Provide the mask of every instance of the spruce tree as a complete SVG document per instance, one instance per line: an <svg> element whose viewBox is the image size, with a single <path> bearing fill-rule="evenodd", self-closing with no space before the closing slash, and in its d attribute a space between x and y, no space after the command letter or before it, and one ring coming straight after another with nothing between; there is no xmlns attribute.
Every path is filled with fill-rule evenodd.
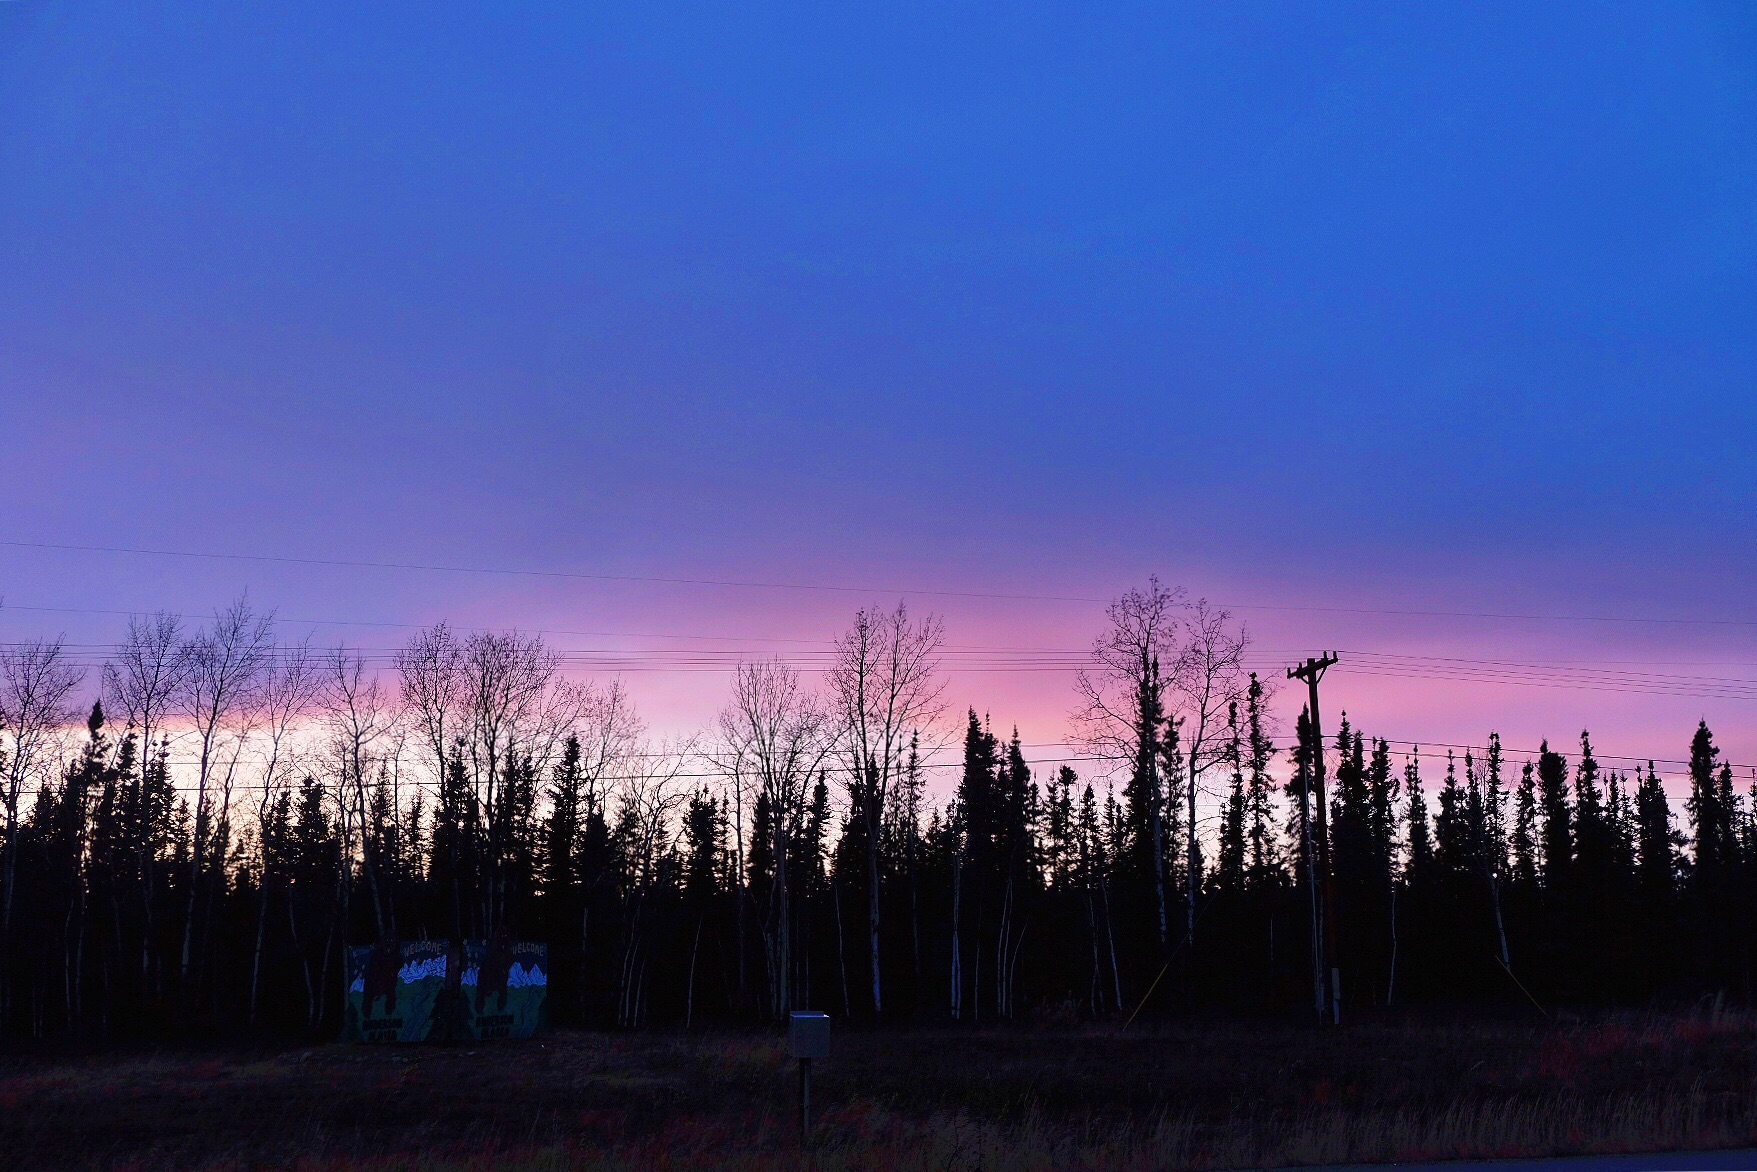
<svg viewBox="0 0 1757 1172"><path fill-rule="evenodd" d="M1439 807L1434 826L1435 858L1438 867L1449 886L1468 870L1470 848L1464 795L1459 783L1454 753L1448 751L1446 776L1439 797Z"/></svg>
<svg viewBox="0 0 1757 1172"><path fill-rule="evenodd" d="M1541 815L1541 853L1542 879L1545 887L1552 892L1564 891L1572 867L1574 843L1566 759L1550 750L1546 739L1541 745L1537 767L1538 791Z"/></svg>
<svg viewBox="0 0 1757 1172"><path fill-rule="evenodd" d="M1397 812L1394 806L1399 787L1393 769L1388 741L1382 738L1375 741L1368 770L1368 785L1370 808L1370 823L1374 876L1381 890L1388 892L1396 867Z"/></svg>
<svg viewBox="0 0 1757 1172"><path fill-rule="evenodd" d="M1416 753L1411 756L1405 766L1403 786L1407 800L1405 823L1408 842L1408 870L1412 883L1430 881L1435 864L1435 852L1430 832L1427 808L1419 766L1419 746Z"/></svg>
<svg viewBox="0 0 1757 1172"><path fill-rule="evenodd" d="M1122 794L1131 840L1129 854L1131 877L1143 888L1152 904L1152 932L1162 956L1169 956L1171 904L1175 894L1168 889L1168 875L1176 873L1168 861L1177 837L1177 828L1169 823L1177 816L1178 803L1169 799L1161 762L1163 739L1168 729L1157 660L1149 660L1136 689L1133 728L1135 750L1130 776ZM1168 730L1175 738L1175 724Z"/></svg>
<svg viewBox="0 0 1757 1172"><path fill-rule="evenodd" d="M1237 703L1230 706L1227 746L1225 752L1229 773L1228 789L1222 808L1215 876L1215 890L1235 893L1243 889L1246 860L1246 832L1247 800L1243 767L1243 753Z"/></svg>
<svg viewBox="0 0 1757 1172"><path fill-rule="evenodd" d="M1529 760L1524 763L1516 795L1514 824L1511 839L1512 871L1515 883L1527 892L1537 885L1539 851L1536 788L1534 764Z"/></svg>
<svg viewBox="0 0 1757 1172"><path fill-rule="evenodd" d="M1639 777L1635 797L1636 882L1640 907L1643 966L1650 986L1657 980L1674 975L1679 966L1674 958L1678 946L1677 899L1683 837L1674 827L1672 809L1653 764L1650 760L1646 774Z"/></svg>
<svg viewBox="0 0 1757 1172"><path fill-rule="evenodd" d="M564 743L561 761L554 766L547 796L549 808L542 836L539 882L542 891L556 904L571 904L577 881L577 853L583 782L580 766L580 744L577 735L570 735Z"/></svg>
<svg viewBox="0 0 1757 1172"><path fill-rule="evenodd" d="M1600 892L1609 883L1615 855L1611 823L1611 811L1607 808L1603 790L1599 783L1599 767L1593 752L1588 732L1583 731L1580 738L1581 756L1575 770L1575 806L1574 813L1576 857L1584 891Z"/></svg>
<svg viewBox="0 0 1757 1172"><path fill-rule="evenodd" d="M1485 869L1499 880L1508 871L1508 858L1507 797L1504 774L1504 755L1499 734L1491 731L1483 765L1484 832Z"/></svg>
<svg viewBox="0 0 1757 1172"><path fill-rule="evenodd" d="M1248 759L1246 800L1249 826L1249 867L1252 886L1266 887L1283 879L1281 854L1272 824L1273 812L1272 781L1270 767L1276 750L1264 726L1264 688L1252 672L1246 700L1246 716Z"/></svg>
<svg viewBox="0 0 1757 1172"><path fill-rule="evenodd" d="M1723 892L1731 869L1727 846L1730 838L1731 819L1725 794L1730 788L1730 776L1723 787L1719 767L1719 753L1706 722L1701 721L1692 739L1689 769L1692 787L1685 806L1691 822L1693 842L1693 884L1703 899L1717 899Z"/></svg>

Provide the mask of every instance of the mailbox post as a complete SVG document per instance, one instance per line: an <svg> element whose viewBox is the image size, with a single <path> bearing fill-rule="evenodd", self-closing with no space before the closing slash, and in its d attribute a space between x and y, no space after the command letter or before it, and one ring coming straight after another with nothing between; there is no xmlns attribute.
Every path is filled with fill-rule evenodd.
<svg viewBox="0 0 1757 1172"><path fill-rule="evenodd" d="M800 1132L802 1147L809 1145L810 1123L810 1068L812 1059L829 1057L829 1019L826 1013L811 1011L792 1011L789 1022L789 1046L791 1054L799 1062Z"/></svg>

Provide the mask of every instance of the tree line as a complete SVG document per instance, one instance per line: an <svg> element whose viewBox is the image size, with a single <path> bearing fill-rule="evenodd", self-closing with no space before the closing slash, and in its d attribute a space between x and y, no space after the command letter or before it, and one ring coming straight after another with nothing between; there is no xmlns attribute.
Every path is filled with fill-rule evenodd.
<svg viewBox="0 0 1757 1172"><path fill-rule="evenodd" d="M1194 1013L1298 1013L1469 1004L1510 1012L1751 993L1751 928L1757 907L1757 779L1741 794L1705 723L1694 732L1684 818L1675 818L1657 771L1604 769L1588 736L1514 763L1492 733L1481 752L1400 755L1344 717L1321 741L1303 709L1287 735L1273 716L1273 684L1247 670L1248 634L1230 615L1153 582L1116 600L1077 684L1072 721L1079 759L1033 765L1019 737L972 707L950 712L940 665L943 625L899 607L858 611L816 686L781 659L740 664L716 723L689 740L649 736L620 683L570 679L542 639L517 633L423 630L381 668L359 652L277 643L273 619L241 599L195 630L175 615L138 616L101 670L88 674L59 640L30 640L0 650L0 1028L17 1037L270 1033L323 1036L339 1029L345 946L391 939L514 937L548 944L551 1015L561 1023L615 1027L773 1020L804 1006L855 1019L973 1023ZM929 785L934 768L954 770L955 785Z"/></svg>

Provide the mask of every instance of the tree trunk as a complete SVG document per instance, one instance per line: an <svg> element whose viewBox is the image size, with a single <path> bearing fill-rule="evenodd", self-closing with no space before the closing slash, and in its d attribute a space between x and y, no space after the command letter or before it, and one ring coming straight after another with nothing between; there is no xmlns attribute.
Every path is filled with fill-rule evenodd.
<svg viewBox="0 0 1757 1172"><path fill-rule="evenodd" d="M359 821L361 841L361 866L366 875L368 889L372 903L378 940L386 939L386 919L377 878L377 870L372 858L373 851L368 848L368 830L363 777L359 772L360 767L356 765L356 784L357 800L356 805ZM383 828L379 826L376 836L381 843L384 839Z"/></svg>
<svg viewBox="0 0 1757 1172"><path fill-rule="evenodd" d="M261 964L269 899L269 889L265 874L260 895L258 924L254 942L249 1000L249 1023L252 1028L256 1027L258 1020L258 1001Z"/></svg>
<svg viewBox="0 0 1757 1172"><path fill-rule="evenodd" d="M1101 980L1102 964L1098 944L1098 931L1095 910L1092 898L1091 887L1086 885L1084 903L1087 916L1091 951L1092 976L1089 985L1089 996L1093 1015L1097 1016L1102 1013L1101 996Z"/></svg>
<svg viewBox="0 0 1757 1172"><path fill-rule="evenodd" d="M851 1017L851 1010L845 958L845 941L839 891L839 885L832 884L832 893L837 927L839 967L842 997L844 1009L844 1018Z"/></svg>
<svg viewBox="0 0 1757 1172"><path fill-rule="evenodd" d="M577 1000L581 1024L587 1021L588 996L588 948L591 892L589 888L582 892L582 912L580 925Z"/></svg>
<svg viewBox="0 0 1757 1172"><path fill-rule="evenodd" d="M179 976L186 987L190 969L201 871L206 843L207 813L206 793L211 765L211 750L205 736L200 754L194 832L191 854L190 882L180 959Z"/></svg>
<svg viewBox="0 0 1757 1172"><path fill-rule="evenodd" d="M923 1008L922 965L919 924L918 885L914 862L912 842L910 851L909 868L910 919L914 983L914 1004L917 1013Z"/></svg>
<svg viewBox="0 0 1757 1172"><path fill-rule="evenodd" d="M1391 891L1390 910L1390 928L1391 944L1386 1004L1388 1008L1394 1006L1395 985L1398 954L1398 943L1396 909L1396 887L1394 883Z"/></svg>
<svg viewBox="0 0 1757 1172"><path fill-rule="evenodd" d="M700 938L704 916L698 916L698 924L694 937L692 947L686 996L686 1012L685 1029L687 1033L692 1027L693 1017L693 1004L695 988L695 979Z"/></svg>
<svg viewBox="0 0 1757 1172"><path fill-rule="evenodd" d="M1154 856L1153 871L1158 935L1161 954L1169 959L1168 916L1168 904L1165 886L1164 838L1162 805L1163 797L1159 789L1158 772L1154 767L1150 780L1153 790L1151 805L1152 812L1151 826Z"/></svg>
<svg viewBox="0 0 1757 1172"><path fill-rule="evenodd" d="M15 800L7 809L5 838L4 891L0 895L0 957L9 958L15 955L11 930L14 888L16 884L17 835L16 804ZM10 963L0 963L0 1026L4 1026L11 1014L11 983L12 967Z"/></svg>
<svg viewBox="0 0 1757 1172"><path fill-rule="evenodd" d="M1490 879L1490 887L1491 899L1500 952L1500 959L1503 966L1511 971L1509 950L1504 926L1498 880L1491 872Z"/></svg>
<svg viewBox="0 0 1757 1172"><path fill-rule="evenodd" d="M314 988L309 958L300 944L293 899L288 899L288 919L290 940L299 959L307 1000L307 1031L314 1031L316 1027L317 1005L317 994Z"/></svg>
<svg viewBox="0 0 1757 1172"><path fill-rule="evenodd" d="M961 942L960 936L962 869L962 850L954 850L952 883L950 979L949 1002L950 1015L953 1021L961 1020L962 1000Z"/></svg>
<svg viewBox="0 0 1757 1172"><path fill-rule="evenodd" d="M747 985L747 931L746 922L748 890L745 872L745 848L742 819L742 780L735 774L733 789L735 850L734 867L737 960L736 992L738 1013L748 1012Z"/></svg>
<svg viewBox="0 0 1757 1172"><path fill-rule="evenodd" d="M973 950L974 958L972 986L972 1023L980 1023L980 988L981 980L980 975L981 961L983 953L981 935L981 926L984 918L982 912L980 899L977 924L978 934Z"/></svg>
<svg viewBox="0 0 1757 1172"><path fill-rule="evenodd" d="M881 986L879 857L881 825L875 817L868 815L868 850L869 898L868 902L871 987L874 1017L878 1019L883 1014Z"/></svg>
<svg viewBox="0 0 1757 1172"><path fill-rule="evenodd" d="M784 812L777 815L775 840L776 956L774 966L776 984L774 1006L776 1020L783 1020L792 1005L791 975L792 971L791 907L787 860L790 844L784 824L788 815Z"/></svg>
<svg viewBox="0 0 1757 1172"><path fill-rule="evenodd" d="M1194 934L1197 912L1197 901L1199 886L1199 859L1197 839L1196 796L1197 787L1196 746L1192 744L1189 762L1189 774L1186 798L1187 802L1187 812L1186 874L1188 887L1186 905L1186 946L1193 961L1194 949ZM1203 730L1198 729L1199 736Z"/></svg>
<svg viewBox="0 0 1757 1172"><path fill-rule="evenodd" d="M1105 934L1113 982L1113 988L1116 1009L1120 1010L1124 1006L1120 990L1120 972L1115 954L1114 925L1110 905L1108 899L1108 886L1106 877L1100 871L1100 893L1104 908Z"/></svg>

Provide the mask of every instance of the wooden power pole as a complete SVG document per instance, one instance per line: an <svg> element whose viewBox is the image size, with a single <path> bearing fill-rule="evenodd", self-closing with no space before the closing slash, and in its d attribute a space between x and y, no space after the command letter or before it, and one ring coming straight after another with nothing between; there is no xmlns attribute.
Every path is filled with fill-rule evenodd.
<svg viewBox="0 0 1757 1172"><path fill-rule="evenodd" d="M1311 777L1315 780L1317 871L1322 885L1323 959L1327 964L1332 1024L1340 1024L1340 966L1336 935L1334 875L1330 857L1327 803L1325 789L1324 744L1319 711L1319 682L1326 670L1337 662L1336 653L1330 652L1319 658L1309 658L1301 665L1287 669L1287 678L1305 681L1309 689L1309 706L1312 741ZM1326 965L1320 964L1320 973Z"/></svg>

